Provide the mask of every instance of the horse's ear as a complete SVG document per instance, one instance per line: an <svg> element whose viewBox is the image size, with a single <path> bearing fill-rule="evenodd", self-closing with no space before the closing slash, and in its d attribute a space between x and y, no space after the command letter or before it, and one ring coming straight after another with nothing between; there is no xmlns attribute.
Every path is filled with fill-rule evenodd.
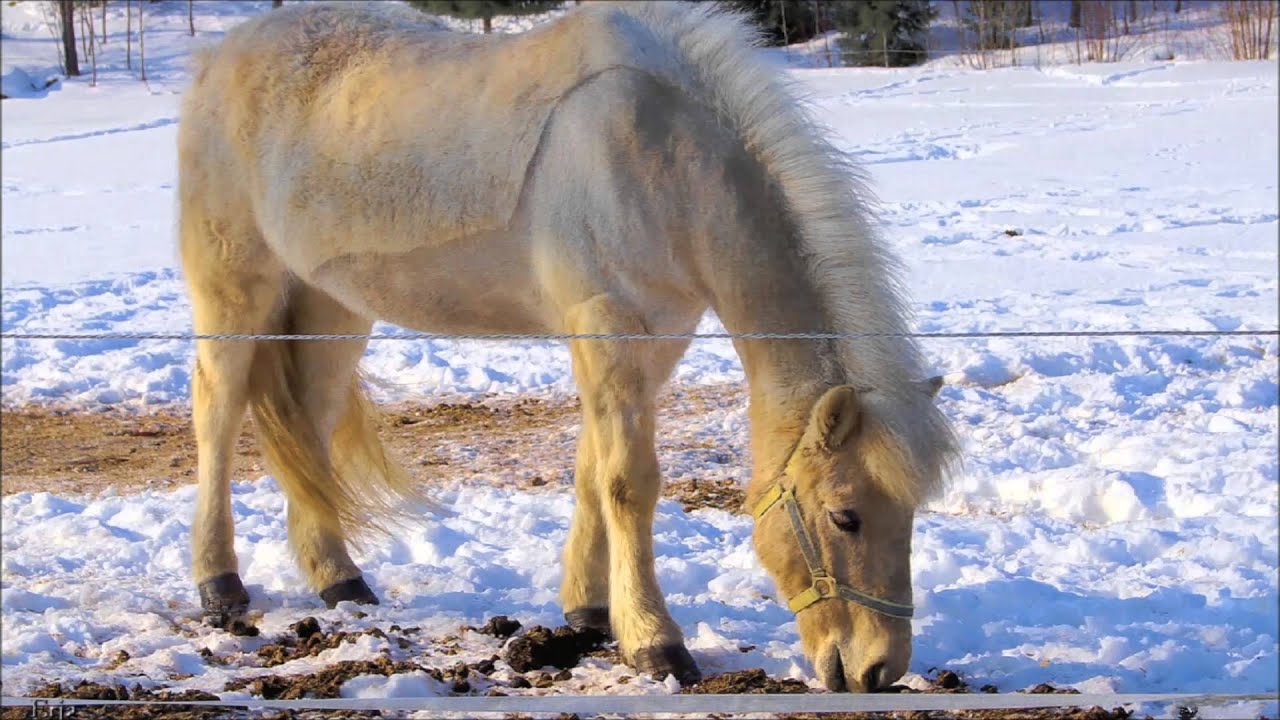
<svg viewBox="0 0 1280 720"><path fill-rule="evenodd" d="M845 444L859 429L862 419L862 411L855 389L851 386L843 385L832 388L822 395L814 406L809 423L809 433L814 441L829 451L835 451Z"/></svg>
<svg viewBox="0 0 1280 720"><path fill-rule="evenodd" d="M936 397L938 393L944 384L944 376L938 375L921 382L919 384L921 391L931 398Z"/></svg>

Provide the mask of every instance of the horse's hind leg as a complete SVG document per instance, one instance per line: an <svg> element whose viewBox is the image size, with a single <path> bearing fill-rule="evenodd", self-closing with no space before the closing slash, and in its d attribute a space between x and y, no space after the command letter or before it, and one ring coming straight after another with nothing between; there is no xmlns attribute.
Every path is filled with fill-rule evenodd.
<svg viewBox="0 0 1280 720"><path fill-rule="evenodd" d="M313 340L291 342L295 391L304 416L312 423L325 453L331 453L334 430L348 410L360 411L348 407L357 366L367 345L367 340ZM363 579L360 570L351 559L342 529L304 508L310 506L290 500L288 515L288 536L296 557L310 585L330 607L347 600L365 604L378 604L378 600ZM289 331L294 334L367 334L372 328L372 321L353 313L326 294L314 288L298 283L291 289L289 301ZM325 458L327 464L334 458Z"/></svg>
<svg viewBox="0 0 1280 720"><path fill-rule="evenodd" d="M578 477L576 483L592 482L599 502L608 549L608 591L610 624L624 657L639 671L662 678L672 673L683 683L696 682L701 675L683 643L682 633L668 612L655 574L652 524L661 481L654 442L656 395L687 346L687 341L576 340L573 345L574 370L582 401L584 436L589 437L594 460L592 477ZM568 324L573 333L646 333L642 318L606 294L570 308ZM601 547L588 548L582 543L582 552L601 553ZM591 564L580 555L569 563Z"/></svg>
<svg viewBox="0 0 1280 720"><path fill-rule="evenodd" d="M249 378L257 343L251 341L203 340L196 342L196 363L192 378L192 412L197 447L198 491L192 529L192 570L206 615L213 624L238 632L252 632L242 620L250 599L238 573L230 492L230 481L235 445L247 406ZM192 306L194 331L200 334L253 334L275 332L287 275L261 242L254 228L209 220L200 210L187 203L183 207L181 235L182 260Z"/></svg>
<svg viewBox="0 0 1280 720"><path fill-rule="evenodd" d="M595 630L607 635L610 631L609 606L609 560L608 543L600 494L595 480L596 464L593 418L584 412L583 427L578 440L575 480L575 505L573 518L563 553L563 575L560 592L560 598L566 621L574 628L580 630ZM573 363L580 388L588 382L582 376L589 361L581 344L572 346Z"/></svg>

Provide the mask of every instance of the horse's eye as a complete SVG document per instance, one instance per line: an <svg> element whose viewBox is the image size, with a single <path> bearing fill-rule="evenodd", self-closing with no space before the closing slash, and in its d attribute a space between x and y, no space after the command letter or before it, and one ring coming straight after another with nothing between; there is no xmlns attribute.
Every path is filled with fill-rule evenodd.
<svg viewBox="0 0 1280 720"><path fill-rule="evenodd" d="M842 530L851 533L857 533L861 525L861 520L857 512L853 510L839 510L837 511L829 511L829 516L832 522Z"/></svg>

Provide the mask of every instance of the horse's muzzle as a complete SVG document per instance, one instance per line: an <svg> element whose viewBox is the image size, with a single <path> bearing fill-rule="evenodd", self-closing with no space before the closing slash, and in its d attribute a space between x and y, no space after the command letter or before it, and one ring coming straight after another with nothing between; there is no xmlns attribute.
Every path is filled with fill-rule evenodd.
<svg viewBox="0 0 1280 720"><path fill-rule="evenodd" d="M848 670L839 647L833 644L817 664L819 678L827 689L834 692L876 692L888 689L897 677L892 677L888 665L882 660L878 659L866 664L865 667L852 671Z"/></svg>

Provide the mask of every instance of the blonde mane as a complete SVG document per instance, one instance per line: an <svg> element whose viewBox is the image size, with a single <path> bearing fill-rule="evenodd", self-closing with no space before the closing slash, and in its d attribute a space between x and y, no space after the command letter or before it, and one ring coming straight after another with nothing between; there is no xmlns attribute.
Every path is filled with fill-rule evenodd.
<svg viewBox="0 0 1280 720"><path fill-rule="evenodd" d="M926 365L914 341L909 337L910 313L901 285L902 267L878 230L877 203L865 170L831 145L822 126L809 114L805 90L762 55L759 34L741 15L711 5L664 2L640 3L608 3L636 17L687 62L680 77L667 77L708 102L732 126L781 187L793 221L800 230L799 251L824 302L830 332L871 334L876 336L836 341L838 360L850 384L868 390L862 398L896 442L872 443L869 463L885 470L877 475L890 495L916 504L937 491L956 452L956 441L944 416L918 388Z"/></svg>

